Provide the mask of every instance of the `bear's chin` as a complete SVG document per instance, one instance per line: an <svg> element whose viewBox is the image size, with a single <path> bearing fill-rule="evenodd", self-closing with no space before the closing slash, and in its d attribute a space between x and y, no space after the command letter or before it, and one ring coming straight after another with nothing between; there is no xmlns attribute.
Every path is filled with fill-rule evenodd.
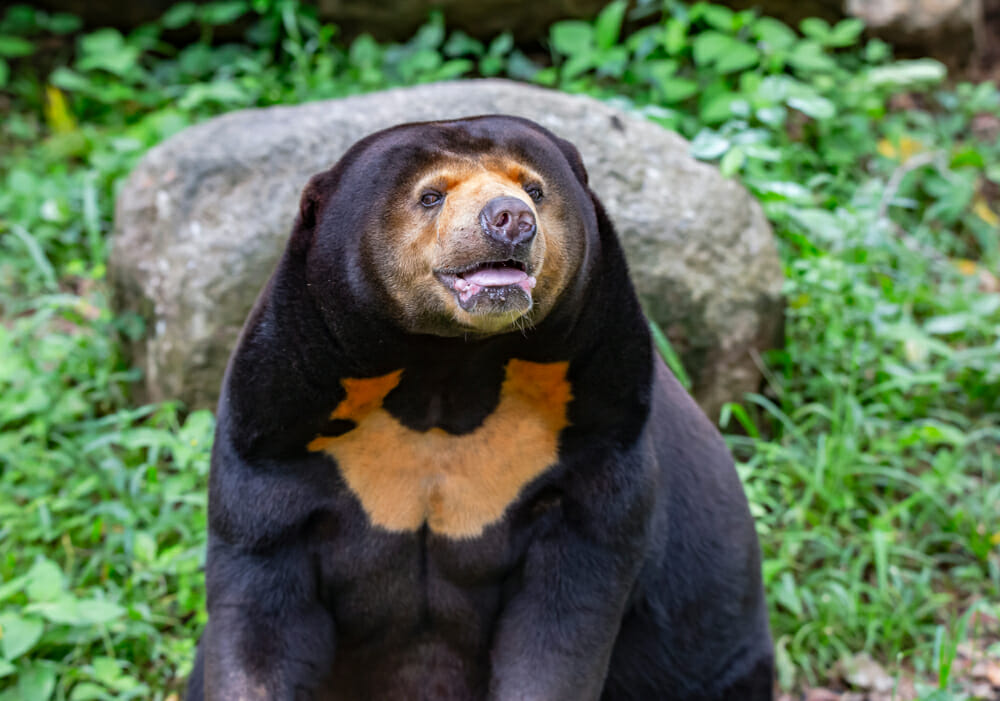
<svg viewBox="0 0 1000 701"><path fill-rule="evenodd" d="M531 325L528 316L531 306L530 299L524 306L514 306L509 303L500 303L491 300L478 302L472 311L459 310L453 317L457 334L469 334L492 335L519 330Z"/></svg>
<svg viewBox="0 0 1000 701"><path fill-rule="evenodd" d="M530 295L522 292L505 295L488 295L476 300L467 311L454 297L441 306L435 305L436 309L421 315L411 323L404 323L402 327L413 333L455 338L465 338L497 335L523 330L534 325L534 307Z"/></svg>

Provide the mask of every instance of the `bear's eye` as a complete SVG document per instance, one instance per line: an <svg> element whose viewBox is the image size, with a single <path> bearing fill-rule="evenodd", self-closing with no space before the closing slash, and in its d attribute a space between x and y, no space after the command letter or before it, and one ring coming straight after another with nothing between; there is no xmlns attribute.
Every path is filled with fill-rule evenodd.
<svg viewBox="0 0 1000 701"><path fill-rule="evenodd" d="M428 191L423 193L420 199L421 204L426 207L433 207L442 201L444 197L441 193L434 191Z"/></svg>
<svg viewBox="0 0 1000 701"><path fill-rule="evenodd" d="M540 186L536 184L531 184L524 187L525 190L534 201L537 202L541 199L543 195L542 190Z"/></svg>

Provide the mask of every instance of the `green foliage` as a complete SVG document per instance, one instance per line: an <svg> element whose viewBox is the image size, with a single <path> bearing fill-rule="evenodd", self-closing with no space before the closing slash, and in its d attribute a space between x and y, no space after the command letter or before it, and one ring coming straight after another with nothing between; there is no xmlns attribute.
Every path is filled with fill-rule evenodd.
<svg viewBox="0 0 1000 701"><path fill-rule="evenodd" d="M766 389L722 412L761 533L782 685L823 680L839 658L864 650L919 674L925 699L965 698L952 669L959 643L978 634L970 616L1000 598L1000 282L1000 201L1000 94L991 83L944 86L944 68L932 60L894 61L886 43L861 40L862 24L807 19L796 29L755 13L701 3L609 3L594 21L564 21L551 26L546 55L524 52L507 33L485 42L447 28L438 13L408 41L385 45L364 34L348 43L296 0L178 2L158 21L125 33L105 28L81 34L78 19L16 5L0 18L0 88L11 107L0 128L0 539L0 699L166 698L186 673L203 614L204 494L213 417L169 404L136 408L127 391L137 375L121 359L118 339L140 333L140 320L113 317L106 304L105 262L116 186L145 150L188 125L226 110L341 96L379 88L467 76L504 76L603 97L686 135L695 157L714 162L755 192L778 235L786 274L786 344L765 358ZM655 342L680 377L687 376L667 337L654 326ZM235 22L246 29L241 41L218 41L220 29ZM171 32L194 29L200 39L183 47L170 44Z"/></svg>
<svg viewBox="0 0 1000 701"><path fill-rule="evenodd" d="M0 567L0 680L10 680L0 699L50 699L163 698L163 683L179 667L189 664L203 606L201 573L205 536L205 481L213 420L209 412L194 412L181 421L175 406L125 408L122 391L135 374L122 370L113 338L126 321L111 318L100 299L89 301L73 294L37 296L21 315L0 328L0 516L4 546Z"/></svg>

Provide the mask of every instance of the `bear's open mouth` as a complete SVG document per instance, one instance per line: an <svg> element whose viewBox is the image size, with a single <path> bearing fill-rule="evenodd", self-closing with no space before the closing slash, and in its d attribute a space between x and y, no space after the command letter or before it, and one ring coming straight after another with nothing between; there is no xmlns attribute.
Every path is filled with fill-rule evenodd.
<svg viewBox="0 0 1000 701"><path fill-rule="evenodd" d="M532 288L537 284L536 278L528 273L526 265L520 261L510 259L502 261L485 261L461 268L438 271L437 276L445 285L454 291L461 306L468 311L473 306L476 298L482 294L494 299L506 297L509 292L519 289L530 301Z"/></svg>

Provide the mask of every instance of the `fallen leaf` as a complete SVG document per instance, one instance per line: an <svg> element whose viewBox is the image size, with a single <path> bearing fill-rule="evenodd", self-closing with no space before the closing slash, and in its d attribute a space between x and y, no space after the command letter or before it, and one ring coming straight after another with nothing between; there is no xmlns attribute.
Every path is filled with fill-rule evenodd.
<svg viewBox="0 0 1000 701"><path fill-rule="evenodd" d="M78 129L76 121L71 112L67 101L63 93L55 86L47 85L45 89L46 99L44 110L46 121L55 134L70 133Z"/></svg>
<svg viewBox="0 0 1000 701"><path fill-rule="evenodd" d="M868 653L860 653L842 661L843 678L854 688L884 692L891 690L894 685L893 679Z"/></svg>
<svg viewBox="0 0 1000 701"><path fill-rule="evenodd" d="M964 259L954 259L953 263L960 273L967 276L972 276L978 274L979 267L975 260Z"/></svg>
<svg viewBox="0 0 1000 701"><path fill-rule="evenodd" d="M904 136L899 139L898 144L885 139L880 140L877 145L877 152L882 156L903 162L907 161L916 154L924 151L924 144L921 142L908 136Z"/></svg>
<svg viewBox="0 0 1000 701"><path fill-rule="evenodd" d="M1000 217L990 208L985 199L977 198L973 207L973 212L981 219L989 225L995 227L1000 226Z"/></svg>
<svg viewBox="0 0 1000 701"><path fill-rule="evenodd" d="M992 293L1000 293L1000 278L999 278L984 268L980 270L979 277L979 287L980 291Z"/></svg>
<svg viewBox="0 0 1000 701"><path fill-rule="evenodd" d="M881 155L887 158L895 158L897 154L897 148L887 139L881 139L877 145L877 152Z"/></svg>
<svg viewBox="0 0 1000 701"><path fill-rule="evenodd" d="M986 671L986 677L992 686L1000 688L1000 662L991 662Z"/></svg>
<svg viewBox="0 0 1000 701"><path fill-rule="evenodd" d="M990 684L981 683L972 685L969 690L974 699L988 699L995 698L993 695L993 690Z"/></svg>

